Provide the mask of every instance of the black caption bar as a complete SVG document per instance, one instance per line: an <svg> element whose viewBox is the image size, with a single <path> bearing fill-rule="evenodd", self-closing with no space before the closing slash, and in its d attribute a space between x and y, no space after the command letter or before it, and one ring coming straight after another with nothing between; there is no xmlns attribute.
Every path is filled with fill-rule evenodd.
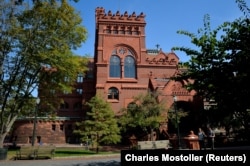
<svg viewBox="0 0 250 166"><path fill-rule="evenodd" d="M135 166L139 165L148 166L153 166L153 164L158 166L185 165L189 164L194 164L201 165L199 164L214 165L218 165L225 164L229 163L230 166L235 165L239 166L242 165L250 165L249 158L250 151L232 150L231 151L227 150L206 150L208 151L202 150L121 150L121 166Z"/></svg>

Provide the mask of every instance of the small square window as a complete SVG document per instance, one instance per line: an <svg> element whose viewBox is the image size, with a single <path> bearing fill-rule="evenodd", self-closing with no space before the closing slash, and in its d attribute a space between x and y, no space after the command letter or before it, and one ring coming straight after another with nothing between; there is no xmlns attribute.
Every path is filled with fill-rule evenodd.
<svg viewBox="0 0 250 166"><path fill-rule="evenodd" d="M125 34L125 31L124 30L120 30L119 33L120 34Z"/></svg>
<svg viewBox="0 0 250 166"><path fill-rule="evenodd" d="M133 31L133 35L139 35L139 32L137 31Z"/></svg>
<svg viewBox="0 0 250 166"><path fill-rule="evenodd" d="M68 126L68 130L72 130L72 125L70 123Z"/></svg>
<svg viewBox="0 0 250 166"><path fill-rule="evenodd" d="M130 31L126 31L126 34L131 35L133 33Z"/></svg>
<svg viewBox="0 0 250 166"><path fill-rule="evenodd" d="M83 74L81 72L79 75L78 73L77 79L77 83L82 83L83 81Z"/></svg>
<svg viewBox="0 0 250 166"><path fill-rule="evenodd" d="M69 94L69 91L65 90L63 90L63 94L66 94L64 95Z"/></svg>
<svg viewBox="0 0 250 166"><path fill-rule="evenodd" d="M67 82L69 82L69 80L70 82L69 77L64 77L64 81Z"/></svg>
<svg viewBox="0 0 250 166"><path fill-rule="evenodd" d="M56 125L54 124L52 124L52 130L55 131L56 129Z"/></svg>
<svg viewBox="0 0 250 166"><path fill-rule="evenodd" d="M76 92L81 95L82 93L83 95L83 89L76 89Z"/></svg>
<svg viewBox="0 0 250 166"><path fill-rule="evenodd" d="M60 131L64 131L64 125L62 123L60 126Z"/></svg>

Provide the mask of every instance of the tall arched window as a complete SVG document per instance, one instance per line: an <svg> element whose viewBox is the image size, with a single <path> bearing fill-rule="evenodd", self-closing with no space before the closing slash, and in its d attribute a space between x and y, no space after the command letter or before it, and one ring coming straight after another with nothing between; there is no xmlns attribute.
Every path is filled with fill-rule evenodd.
<svg viewBox="0 0 250 166"><path fill-rule="evenodd" d="M124 68L124 77L127 78L135 78L135 61L133 57L131 56L127 56L125 57Z"/></svg>
<svg viewBox="0 0 250 166"><path fill-rule="evenodd" d="M114 55L113 54L110 58L110 70L109 68L110 75L109 73L110 77L121 77L121 69L120 58L118 56Z"/></svg>
<svg viewBox="0 0 250 166"><path fill-rule="evenodd" d="M108 99L115 99L119 100L119 90L117 88L113 87L111 88L109 88L108 93Z"/></svg>

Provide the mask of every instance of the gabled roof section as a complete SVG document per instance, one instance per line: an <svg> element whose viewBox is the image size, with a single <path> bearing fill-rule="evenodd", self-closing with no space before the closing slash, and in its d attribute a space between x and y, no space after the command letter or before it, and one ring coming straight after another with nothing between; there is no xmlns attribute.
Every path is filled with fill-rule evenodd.
<svg viewBox="0 0 250 166"><path fill-rule="evenodd" d="M177 65L179 61L179 59L177 55L173 52L167 53L165 53L161 50L157 51L155 50L151 51L153 50L147 50L146 61L150 64L168 65Z"/></svg>
<svg viewBox="0 0 250 166"><path fill-rule="evenodd" d="M171 79L165 78L150 78L149 82L153 90L161 89L165 89L164 88L168 83L170 80Z"/></svg>

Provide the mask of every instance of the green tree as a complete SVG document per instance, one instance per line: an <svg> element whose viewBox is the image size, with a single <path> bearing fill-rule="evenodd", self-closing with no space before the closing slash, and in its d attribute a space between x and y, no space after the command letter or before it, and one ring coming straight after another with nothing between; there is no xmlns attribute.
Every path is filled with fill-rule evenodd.
<svg viewBox="0 0 250 166"><path fill-rule="evenodd" d="M176 110L172 109L168 111L168 119L174 126L176 128L178 127L178 123L179 125L181 121L181 118L187 117L189 114L190 113L186 112L182 109L177 109L176 107Z"/></svg>
<svg viewBox="0 0 250 166"><path fill-rule="evenodd" d="M150 134L150 138L152 141L153 136L153 132L154 130L159 128L160 124L161 123L166 121L166 117L162 116L163 111L165 110L164 103L159 103L157 100L157 94L153 93L148 93L146 94L141 94L137 96L135 96L133 101L129 104L127 108L123 108L122 111L123 115L120 117L119 121L124 131L130 130L134 130L134 131L138 130L148 134Z"/></svg>
<svg viewBox="0 0 250 166"><path fill-rule="evenodd" d="M206 99L208 99L216 102L212 109L215 111L216 116L211 117L216 122L221 122L223 125L223 118L233 117L238 119L247 130L248 128L249 116L249 112L247 111L250 107L249 102L250 104L249 96L250 92L249 85L250 84L249 80L250 64L250 50L248 46L250 41L250 24L249 17L250 11L244 0L235 0L245 15L231 22L225 22L217 28L212 31L210 27L210 19L209 15L205 15L204 20L204 28L198 30L198 35L185 31L178 31L179 34L183 34L191 38L191 42L195 45L197 49L192 49L185 47L175 47L174 50L179 50L184 52L191 57L190 61L185 64L188 66L187 72L181 74L174 79L179 80L186 80L191 79L192 81L187 86L188 89L197 91L199 95Z"/></svg>
<svg viewBox="0 0 250 166"><path fill-rule="evenodd" d="M66 0L56 1L52 0L44 1L33 1L33 4L29 6L23 1L12 1L0 0L0 89L0 147L2 147L4 139L11 128L16 119L21 116L28 116L34 108L35 103L32 94L38 87L48 91L53 89L57 92L61 92L65 90L70 91L73 83L74 83L78 72L85 72L87 59L74 55L71 50L80 46L82 42L86 40L86 30L81 24L81 19L78 13L75 12L74 8L70 6ZM47 105L51 109L43 110L47 112L55 110L56 106L60 100L56 100L56 93L51 93L51 99L41 94L43 105ZM68 81L64 81L64 77L69 77Z"/></svg>
<svg viewBox="0 0 250 166"><path fill-rule="evenodd" d="M120 130L118 126L117 120L113 111L111 108L110 104L103 100L101 96L95 95L97 96L92 97L90 101L86 104L90 109L90 110L87 114L87 120L77 123L77 125L79 129L73 132L82 136L82 141L89 141L89 137L91 138L91 142L96 146L96 153L100 152L99 151L99 147L101 143L108 144L115 144L119 142L121 138L120 134Z"/></svg>

